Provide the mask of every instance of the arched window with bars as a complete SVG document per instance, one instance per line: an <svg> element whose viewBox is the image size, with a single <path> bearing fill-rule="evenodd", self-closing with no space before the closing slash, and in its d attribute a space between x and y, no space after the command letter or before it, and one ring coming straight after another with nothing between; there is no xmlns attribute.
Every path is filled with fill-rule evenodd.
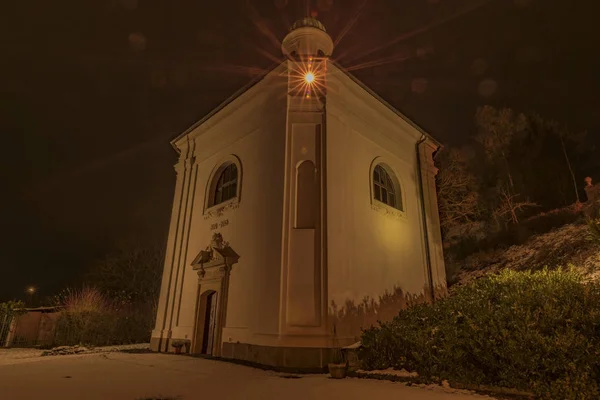
<svg viewBox="0 0 600 400"><path fill-rule="evenodd" d="M236 164L232 163L224 167L217 178L210 206L217 205L237 197L238 187L238 170Z"/></svg>
<svg viewBox="0 0 600 400"><path fill-rule="evenodd" d="M372 180L373 182L373 198L377 201L404 212L403 206L401 189L397 179L391 170L388 169L381 164L379 164L374 167Z"/></svg>

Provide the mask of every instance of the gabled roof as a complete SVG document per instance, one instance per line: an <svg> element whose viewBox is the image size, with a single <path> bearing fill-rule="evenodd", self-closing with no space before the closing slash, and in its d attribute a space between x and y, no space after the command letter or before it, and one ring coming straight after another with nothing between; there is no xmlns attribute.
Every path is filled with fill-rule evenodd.
<svg viewBox="0 0 600 400"><path fill-rule="evenodd" d="M427 132L412 120L405 115L390 104L371 89L365 84L348 71L335 61L330 61L336 68L351 80L357 85L385 106L395 114L401 118L414 128L433 142L438 146L441 146L441 143L434 138Z"/></svg>
<svg viewBox="0 0 600 400"><path fill-rule="evenodd" d="M271 67L265 72L252 80L247 84L234 93L214 109L202 118L173 139L170 142L177 152L179 152L179 150L175 144L178 140L185 136L208 120L232 102L256 85L262 81L272 72L280 66L286 59L282 59L281 61Z"/></svg>
<svg viewBox="0 0 600 400"><path fill-rule="evenodd" d="M262 81L271 73L276 69L281 66L286 59L282 59L281 61L274 65L265 72L251 81L233 94L204 117L177 136L170 142L178 153L180 151L174 143L204 123L239 97ZM361 88L414 128L426 137L436 145L441 147L441 143L434 138L416 123L391 105L361 81L335 61L329 60L331 64Z"/></svg>

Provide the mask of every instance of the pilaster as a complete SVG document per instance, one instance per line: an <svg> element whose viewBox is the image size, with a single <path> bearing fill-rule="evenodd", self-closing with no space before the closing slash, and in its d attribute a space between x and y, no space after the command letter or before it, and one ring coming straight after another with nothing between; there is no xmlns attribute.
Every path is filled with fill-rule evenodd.
<svg viewBox="0 0 600 400"><path fill-rule="evenodd" d="M176 181L170 223L168 240L166 249L162 280L155 327L152 333L152 350L157 351L162 351L165 345L165 340L170 337L168 329L168 306L170 299L171 288L172 284L175 250L179 228L179 217L181 206L185 176L185 170L184 161L182 157L174 167L176 174Z"/></svg>
<svg viewBox="0 0 600 400"><path fill-rule="evenodd" d="M179 314L179 308L181 300L181 292L186 266L187 252L193 203L195 195L196 170L195 159L191 154L193 149L189 149L189 156L183 161L184 175L184 183L182 193L182 200L179 215L179 228L176 242L174 247L173 274L171 290L170 296L171 300L168 306L169 321L168 325L169 335L170 337L173 327L177 327L177 322ZM164 351L169 351L167 347Z"/></svg>
<svg viewBox="0 0 600 400"><path fill-rule="evenodd" d="M168 351L168 343L171 336L171 331L173 324L173 312L176 301L176 292L178 285L180 271L181 250L183 243L184 228L186 224L190 183L192 174L193 158L189 158L192 149L188 146L184 146L181 150L179 161L174 167L177 175L169 235L165 257L165 261L155 329L152 334L153 339L152 344L153 350L162 351Z"/></svg>
<svg viewBox="0 0 600 400"><path fill-rule="evenodd" d="M287 118L284 211L283 219L280 329L281 335L325 335L327 330L326 256L325 249L326 232L325 201L326 188L325 155L325 106L326 94L325 88L326 64L324 60L311 58L308 62L317 79L313 85L307 85L303 88L298 88L298 66L296 61L289 61L290 87L288 98L288 114Z"/></svg>

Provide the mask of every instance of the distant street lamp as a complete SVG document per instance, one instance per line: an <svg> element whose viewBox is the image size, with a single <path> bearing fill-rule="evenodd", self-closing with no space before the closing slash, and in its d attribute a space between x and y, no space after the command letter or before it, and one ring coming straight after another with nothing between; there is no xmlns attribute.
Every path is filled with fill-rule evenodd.
<svg viewBox="0 0 600 400"><path fill-rule="evenodd" d="M26 292L29 296L29 306L33 306L33 296L36 292L36 288L34 286L30 286L26 288Z"/></svg>

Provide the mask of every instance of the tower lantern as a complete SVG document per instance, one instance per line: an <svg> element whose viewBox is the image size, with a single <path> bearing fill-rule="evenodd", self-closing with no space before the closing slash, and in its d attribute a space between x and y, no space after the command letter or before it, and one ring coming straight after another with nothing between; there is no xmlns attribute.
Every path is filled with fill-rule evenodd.
<svg viewBox="0 0 600 400"><path fill-rule="evenodd" d="M334 47L333 41L327 33L323 24L314 17L306 17L295 22L290 29L290 31L284 39L282 43L282 51L285 56L292 59L303 59L313 57L328 57L332 54Z"/></svg>

